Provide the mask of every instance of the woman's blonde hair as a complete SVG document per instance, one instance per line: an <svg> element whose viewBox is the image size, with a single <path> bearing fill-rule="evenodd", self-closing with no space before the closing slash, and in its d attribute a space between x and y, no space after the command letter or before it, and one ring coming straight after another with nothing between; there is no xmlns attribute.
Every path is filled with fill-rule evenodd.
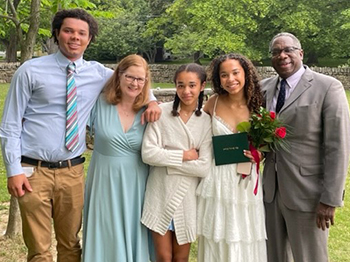
<svg viewBox="0 0 350 262"><path fill-rule="evenodd" d="M150 70L148 64L145 59L138 55L134 54L133 55L129 55L121 60L117 66L111 78L107 82L105 86L103 91L106 101L111 104L116 105L121 101L122 97L120 86L120 79L122 75L128 68L132 66L136 66L143 67L146 73L145 79L146 78L144 86L141 93L137 96L134 102L133 108L136 112L149 102L149 93L151 82L151 77Z"/></svg>

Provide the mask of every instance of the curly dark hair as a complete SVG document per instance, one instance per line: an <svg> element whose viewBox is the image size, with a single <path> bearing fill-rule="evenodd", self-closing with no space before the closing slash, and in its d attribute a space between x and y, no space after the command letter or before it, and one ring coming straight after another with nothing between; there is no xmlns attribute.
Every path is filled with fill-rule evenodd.
<svg viewBox="0 0 350 262"><path fill-rule="evenodd" d="M220 76L220 65L225 61L229 59L233 59L238 61L244 70L245 76L244 94L247 101L247 105L250 112L258 112L259 108L263 103L263 96L261 91L261 87L259 81L260 80L256 69L250 60L241 54L233 53L222 55L214 59L211 63L209 69L209 79L211 81L213 92L219 95L224 95L229 93L221 87Z"/></svg>
<svg viewBox="0 0 350 262"><path fill-rule="evenodd" d="M83 9L75 8L77 9L72 9L62 10L58 11L55 15L52 22L52 37L54 37L54 41L57 45L58 43L58 39L55 32L59 32L65 18L74 18L82 20L88 23L89 27L89 35L91 39L90 43L94 41L96 36L98 35L98 24L94 17L84 10Z"/></svg>
<svg viewBox="0 0 350 262"><path fill-rule="evenodd" d="M201 84L202 84L206 81L207 75L205 69L201 66L195 63L188 63L190 64L185 64L180 66L175 73L173 80L176 86L176 84L177 78L180 73L185 72L189 72L196 73L199 79ZM198 106L195 113L196 116L200 116L202 112L201 111L202 106L203 104L204 94L204 90L200 92L198 99ZM180 99L176 93L174 98L172 114L174 116L178 116L179 114L177 111L180 101Z"/></svg>

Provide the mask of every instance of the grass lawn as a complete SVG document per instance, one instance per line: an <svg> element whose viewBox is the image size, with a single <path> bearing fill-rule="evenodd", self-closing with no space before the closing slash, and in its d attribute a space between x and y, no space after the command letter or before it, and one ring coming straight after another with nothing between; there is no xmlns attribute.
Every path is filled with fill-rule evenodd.
<svg viewBox="0 0 350 262"><path fill-rule="evenodd" d="M165 88L173 88L176 86L172 83L152 83L152 88L154 89L158 88L158 87L162 89Z"/></svg>
<svg viewBox="0 0 350 262"><path fill-rule="evenodd" d="M4 208L1 204L3 202L9 201L9 195L7 191L6 181L6 172L3 163L2 158L2 154L0 150L0 158L1 156L0 165L0 211L3 207ZM6 95L8 90L9 84L0 84L0 120L2 117L3 111L3 107L5 100Z"/></svg>
<svg viewBox="0 0 350 262"><path fill-rule="evenodd" d="M344 262L349 261L350 253L350 247L349 243L350 235L350 225L349 221L350 213L350 170L349 168L346 186L345 205L341 208L336 208L336 217L335 224L330 231L329 244L330 262ZM20 237L13 240L1 238L2 233L0 230L0 243L1 247L0 256L0 261L6 262L21 261L25 255L26 249ZM0 160L0 212L4 210L5 216L8 209L9 194L7 193L6 182L6 172L2 161ZM9 85L7 84L0 84L0 118L2 115L4 101ZM193 243L191 250L190 262L196 262L196 243ZM153 88L158 86L162 88L173 87L173 84L168 84L154 83ZM84 154L87 159L85 166L86 170L91 157L91 152L88 151ZM8 218L0 217L0 222L7 221ZM347 97L350 104L350 91L347 91ZM0 153L0 156L2 160L1 151Z"/></svg>

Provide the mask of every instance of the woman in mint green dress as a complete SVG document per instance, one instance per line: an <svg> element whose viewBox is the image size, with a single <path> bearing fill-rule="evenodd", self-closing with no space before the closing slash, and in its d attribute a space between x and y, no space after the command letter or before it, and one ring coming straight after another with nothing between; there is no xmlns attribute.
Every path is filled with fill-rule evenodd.
<svg viewBox="0 0 350 262"><path fill-rule="evenodd" d="M146 183L148 175L148 166L142 162L140 153L143 134L145 126L141 124L141 116L149 100L150 74L147 62L141 57L137 55L130 55L121 61L97 102L91 118L95 132L94 149L88 172L86 184L83 231L83 262L113 262L117 261L130 262L148 262L150 255L148 230L140 221Z"/></svg>

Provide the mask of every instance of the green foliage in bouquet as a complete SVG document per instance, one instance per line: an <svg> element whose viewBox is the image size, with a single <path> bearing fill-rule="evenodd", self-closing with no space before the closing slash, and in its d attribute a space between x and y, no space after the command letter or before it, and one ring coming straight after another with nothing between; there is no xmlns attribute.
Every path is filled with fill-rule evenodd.
<svg viewBox="0 0 350 262"><path fill-rule="evenodd" d="M287 129L280 120L276 118L275 112L269 112L264 107L260 107L259 111L251 115L249 122L247 121L242 122L237 125L237 130L241 132L247 132L250 143L258 150L262 152L268 152L272 150L276 150L279 148L287 149L287 145L285 139L287 133Z"/></svg>

